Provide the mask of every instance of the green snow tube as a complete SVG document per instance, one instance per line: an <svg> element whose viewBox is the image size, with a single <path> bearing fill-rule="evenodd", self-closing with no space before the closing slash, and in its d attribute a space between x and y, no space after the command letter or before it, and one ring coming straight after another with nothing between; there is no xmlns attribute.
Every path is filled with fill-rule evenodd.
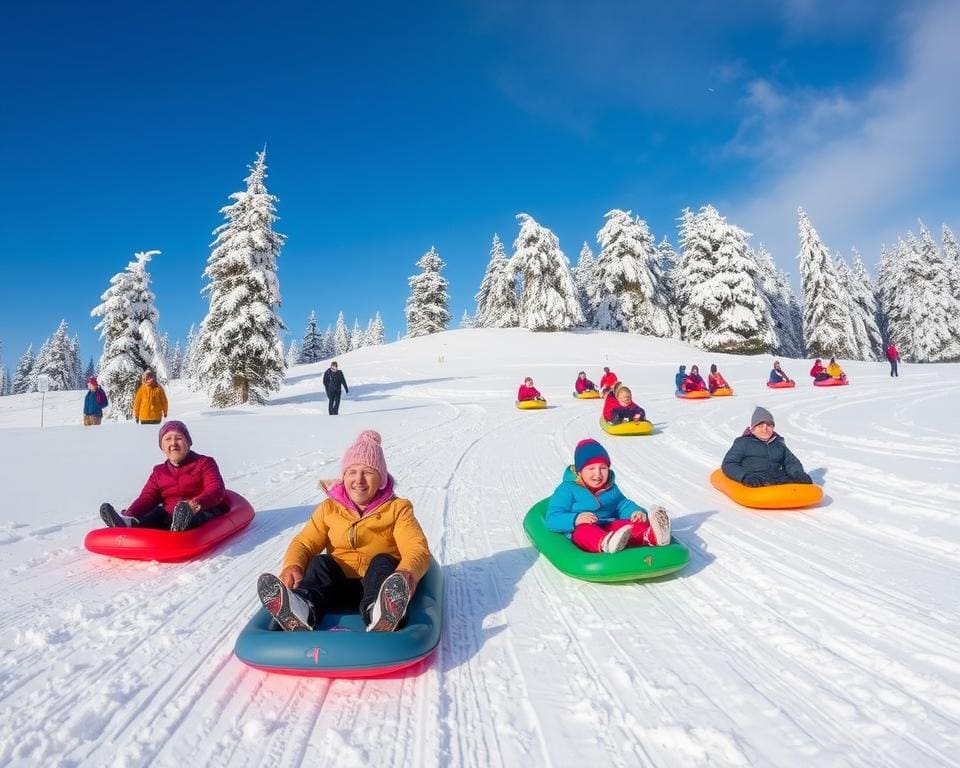
<svg viewBox="0 0 960 768"><path fill-rule="evenodd" d="M661 547L629 547L617 553L594 554L583 551L564 535L550 531L544 522L549 499L544 499L532 507L524 517L524 529L534 546L560 571L574 578L597 582L615 582L632 581L656 578L678 571L689 562L689 550L673 536L669 545Z"/></svg>

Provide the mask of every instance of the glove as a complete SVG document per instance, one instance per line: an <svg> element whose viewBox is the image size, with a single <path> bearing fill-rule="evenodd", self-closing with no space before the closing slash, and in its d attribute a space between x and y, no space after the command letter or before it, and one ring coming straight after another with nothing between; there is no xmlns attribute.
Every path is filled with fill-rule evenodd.
<svg viewBox="0 0 960 768"><path fill-rule="evenodd" d="M760 487L764 485L764 476L760 473L749 473L743 479L741 483L749 487Z"/></svg>

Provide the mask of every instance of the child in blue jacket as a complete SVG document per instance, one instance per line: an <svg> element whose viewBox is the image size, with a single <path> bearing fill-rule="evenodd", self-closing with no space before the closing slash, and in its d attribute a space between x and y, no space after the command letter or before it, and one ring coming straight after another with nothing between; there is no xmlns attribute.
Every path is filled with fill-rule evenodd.
<svg viewBox="0 0 960 768"><path fill-rule="evenodd" d="M625 497L616 484L608 452L594 439L584 439L577 444L574 454L574 464L565 469L562 482L554 491L549 501L545 521L549 530L567 535L581 550L596 553L610 553L617 552L628 546L664 546L670 543L671 527L669 516L663 507L655 506L648 513L633 501Z"/></svg>

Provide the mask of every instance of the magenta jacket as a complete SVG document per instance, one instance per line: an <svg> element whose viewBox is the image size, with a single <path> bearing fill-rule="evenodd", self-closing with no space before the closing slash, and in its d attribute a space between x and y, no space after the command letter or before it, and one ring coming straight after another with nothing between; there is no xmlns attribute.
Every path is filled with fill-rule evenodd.
<svg viewBox="0 0 960 768"><path fill-rule="evenodd" d="M168 461L154 467L151 474L137 499L132 502L125 512L128 516L138 517L162 504L167 512L171 514L176 504L181 501L197 501L204 510L226 507L224 482L214 459L190 451L180 466L175 466Z"/></svg>

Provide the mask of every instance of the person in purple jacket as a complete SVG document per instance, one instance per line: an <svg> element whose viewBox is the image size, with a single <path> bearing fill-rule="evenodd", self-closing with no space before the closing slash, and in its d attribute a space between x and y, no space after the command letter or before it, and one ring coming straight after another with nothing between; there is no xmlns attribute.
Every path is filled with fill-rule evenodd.
<svg viewBox="0 0 960 768"><path fill-rule="evenodd" d="M101 504L100 515L106 527L139 527L181 531L195 528L227 510L225 485L214 458L195 453L191 450L192 440L186 425L182 421L172 420L163 424L159 431L159 446L167 458L165 462L155 466L140 494L126 509L119 514L110 503Z"/></svg>

